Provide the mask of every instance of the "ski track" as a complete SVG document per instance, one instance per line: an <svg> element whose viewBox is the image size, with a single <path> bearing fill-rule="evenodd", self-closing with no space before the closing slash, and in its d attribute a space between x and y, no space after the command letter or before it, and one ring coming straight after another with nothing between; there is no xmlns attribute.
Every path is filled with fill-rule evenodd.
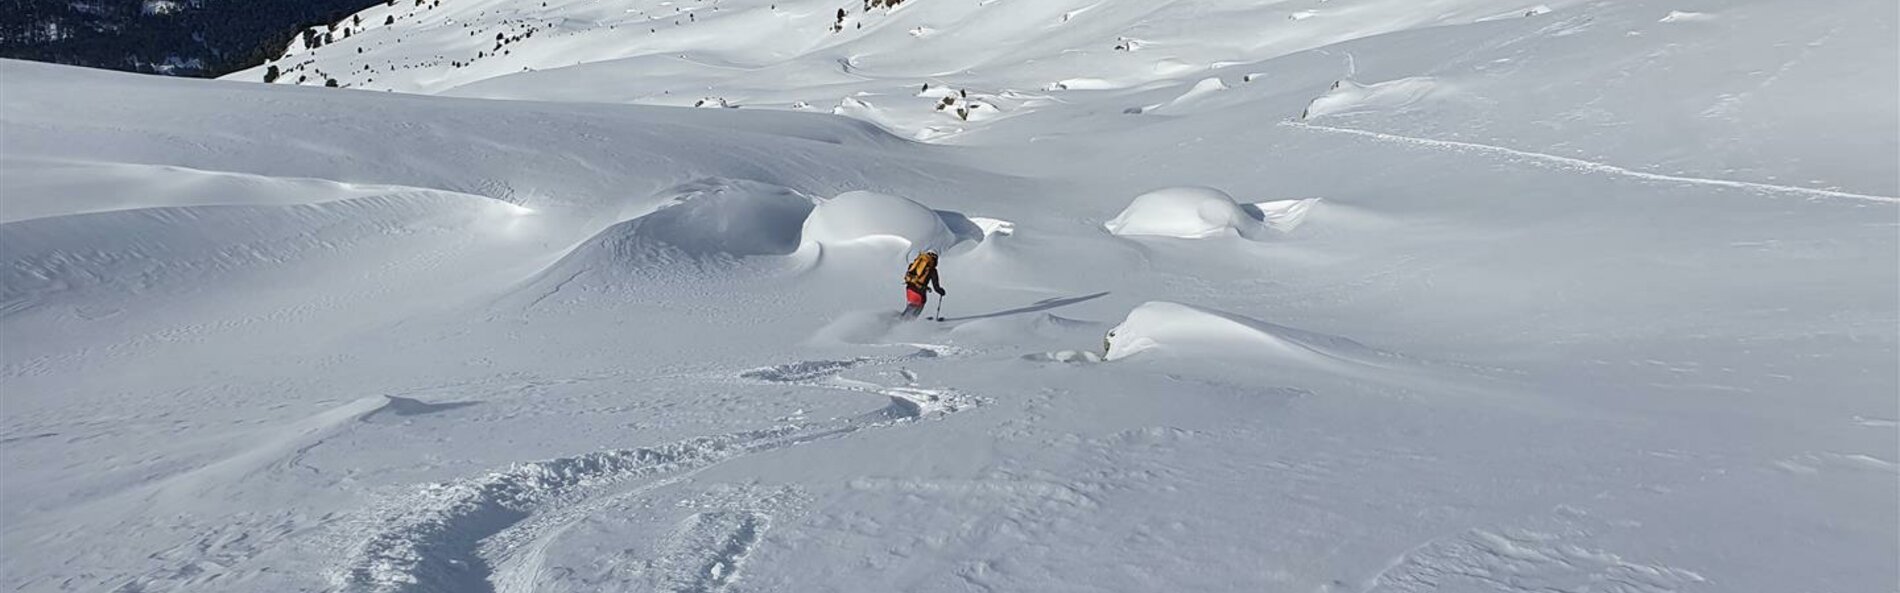
<svg viewBox="0 0 1900 593"><path fill-rule="evenodd" d="M658 563L661 568L660 580L663 590L675 593L702 593L722 590L734 581L738 569L751 552L770 523L770 517L762 513L747 511L715 511L693 514L672 537L673 552L662 557Z"/></svg>
<svg viewBox="0 0 1900 593"><path fill-rule="evenodd" d="M885 428L928 417L938 417L983 404L986 400L949 389L883 385L839 377L845 371L864 366L881 366L963 353L953 347L907 343L918 350L902 355L794 362L705 378L711 382L805 386L887 396L890 405L857 417L812 424L788 424L760 430L697 437L650 447L610 450L523 464L472 478L428 485L389 502L365 520L372 530L331 577L338 591L353 593L455 593L484 592L525 593L534 589L542 574L547 548L571 526L601 510L680 483L705 470L729 460L806 443L841 438L867 428ZM718 591L728 586L770 522L768 516L753 514L701 518L674 539L705 544L673 555L697 560L673 567L666 585L671 591Z"/></svg>
<svg viewBox="0 0 1900 593"><path fill-rule="evenodd" d="M1657 182L1677 183L1737 189L1772 195L1792 195L1812 199L1845 199L1894 204L1900 204L1900 197L1880 196L1743 181L1692 177L1643 172L1604 163L1484 144L1424 138L1292 121L1281 121L1280 126L1320 132L1356 136L1389 143L1454 151L1468 151L1517 158L1561 169L1607 174Z"/></svg>

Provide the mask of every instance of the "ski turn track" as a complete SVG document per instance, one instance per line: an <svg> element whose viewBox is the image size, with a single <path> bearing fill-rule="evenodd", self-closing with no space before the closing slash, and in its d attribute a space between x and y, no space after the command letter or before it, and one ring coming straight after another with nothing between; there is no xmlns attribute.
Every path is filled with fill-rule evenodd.
<svg viewBox="0 0 1900 593"><path fill-rule="evenodd" d="M889 405L857 417L692 438L654 446L611 450L522 464L476 477L427 485L389 502L367 519L375 530L351 550L345 563L331 576L337 591L348 593L412 593L529 592L539 579L547 547L572 525L596 512L676 484L724 461L802 444L845 437L864 429L887 428L972 408L987 400L951 389L883 385L841 377L847 370L925 360L962 353L952 347L918 344L914 352L903 355L795 362L706 378L711 383L799 385L887 396ZM695 539L717 544L708 557L705 578L673 589L714 592L727 586L770 522L769 516L747 515L731 521L702 520L696 530L731 523L733 533L705 534Z"/></svg>
<svg viewBox="0 0 1900 593"><path fill-rule="evenodd" d="M1559 169L1608 174L1656 182L1677 183L1736 189L1771 195L1789 195L1812 199L1845 199L1893 204L1900 204L1900 197L1880 196L1743 181L1679 176L1637 171L1604 163L1484 144L1424 138L1291 121L1281 121L1280 126L1318 132L1356 136L1388 143L1455 151L1475 152L1515 158Z"/></svg>

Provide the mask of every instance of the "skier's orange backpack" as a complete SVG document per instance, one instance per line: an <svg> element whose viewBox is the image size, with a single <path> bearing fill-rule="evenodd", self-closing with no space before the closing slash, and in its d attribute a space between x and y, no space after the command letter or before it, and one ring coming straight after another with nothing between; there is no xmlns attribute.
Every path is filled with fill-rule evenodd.
<svg viewBox="0 0 1900 593"><path fill-rule="evenodd" d="M931 273L935 268L938 257L936 253L927 251L918 255L911 263L904 277L905 285L920 291L926 287Z"/></svg>

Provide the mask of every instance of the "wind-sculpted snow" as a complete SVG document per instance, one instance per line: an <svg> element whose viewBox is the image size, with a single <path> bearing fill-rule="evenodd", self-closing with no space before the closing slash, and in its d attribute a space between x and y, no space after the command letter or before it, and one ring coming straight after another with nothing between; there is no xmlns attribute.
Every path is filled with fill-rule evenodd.
<svg viewBox="0 0 1900 593"><path fill-rule="evenodd" d="M312 178L283 178L161 165L19 158L0 156L0 177L8 178L8 201L0 223L64 215L168 207L260 205L298 205L382 196L413 196L433 192L421 188L367 184L353 184Z"/></svg>
<svg viewBox="0 0 1900 593"><path fill-rule="evenodd" d="M1230 89L1220 77L1209 77L1199 81L1178 96L1164 103L1125 110L1128 114L1142 114L1153 113L1170 114L1182 112L1191 109L1194 105L1219 92Z"/></svg>
<svg viewBox="0 0 1900 593"><path fill-rule="evenodd" d="M1439 81L1425 77L1414 77L1369 84L1361 84L1348 80L1339 81L1328 93L1312 101L1303 114L1302 119L1313 119L1379 112L1387 112L1403 110L1425 101L1440 99L1451 92Z"/></svg>
<svg viewBox="0 0 1900 593"><path fill-rule="evenodd" d="M542 274L543 278L560 280L591 272L608 276L684 266L719 269L744 258L763 256L791 255L800 244L800 228L813 208L811 199L788 188L754 181L719 179L703 179L664 191L669 197L651 212L607 228L580 244Z"/></svg>
<svg viewBox="0 0 1900 593"><path fill-rule="evenodd" d="M650 241L668 246L691 256L722 254L735 256L782 255L791 253L799 245L799 229L812 209L812 200L788 188L753 181L709 179L688 184L667 192L678 194L654 212L615 228L628 236L611 247L616 255L630 255L631 248L623 244L629 239Z"/></svg>
<svg viewBox="0 0 1900 593"><path fill-rule="evenodd" d="M1149 236L1191 239L1202 239L1225 236L1237 236L1258 239L1268 237L1268 231L1288 232L1302 224L1317 199L1271 201L1258 204L1240 204L1224 191L1207 187L1172 187L1152 191L1136 196L1123 211L1104 225L1113 234L1123 236Z"/></svg>
<svg viewBox="0 0 1900 593"><path fill-rule="evenodd" d="M413 192L291 206L191 206L122 210L17 221L0 226L0 312L17 312L54 303L110 302L146 293L198 290L296 265L317 269L345 254L395 244L415 244L419 236L446 242L498 237L522 215L519 207L482 197L419 190ZM452 238L441 231L455 228L468 235Z"/></svg>
<svg viewBox="0 0 1900 593"><path fill-rule="evenodd" d="M1387 355L1346 338L1305 331L1235 315L1177 303L1156 301L1143 304L1131 311L1123 322L1108 332L1106 359L1112 361L1151 351L1176 356L1236 357L1307 366L1333 366L1343 363L1363 364Z"/></svg>
<svg viewBox="0 0 1900 593"><path fill-rule="evenodd" d="M1896 590L1900 328L1895 21L1891 0L1681 2L1677 0L870 0L402 0L300 34L275 62L220 82L146 77L0 60L0 555L0 590L56 592L1133 591L1608 593ZM899 318L908 256L939 248L944 289L916 320Z"/></svg>
<svg viewBox="0 0 1900 593"><path fill-rule="evenodd" d="M1293 231L1303 224L1317 205L1321 202L1320 197L1290 200L1279 200L1249 204L1242 204L1241 208L1269 228L1285 233Z"/></svg>
<svg viewBox="0 0 1900 593"><path fill-rule="evenodd" d="M1241 234L1243 228L1251 226L1244 213L1231 197L1217 189L1202 187L1182 187L1157 190L1136 196L1126 209L1104 225L1113 234L1131 236L1157 236L1195 239L1227 234Z"/></svg>
<svg viewBox="0 0 1900 593"><path fill-rule="evenodd" d="M928 250L945 251L967 238L981 238L981 231L960 233L947 224L946 215L907 198L869 191L853 191L822 201L804 222L802 236L805 241L832 247L889 244L913 253ZM959 215L955 215L963 227L975 227Z"/></svg>
<svg viewBox="0 0 1900 593"><path fill-rule="evenodd" d="M496 102L259 86L190 85L180 80L120 75L1 60L0 71L11 83L0 125L8 140L3 180L8 194L24 194L17 214L10 205L5 219L131 207L175 205L282 205L421 191L482 196L530 208L558 222L581 219L560 242L577 242L611 224L624 222L692 191L693 183L756 182L814 196L829 196L862 187L861 168L880 168L893 179L990 178L959 159L904 142L867 123L812 114L734 110L623 109L596 105ZM166 106L164 118L111 98L137 95ZM87 114L76 119L67 109Z"/></svg>

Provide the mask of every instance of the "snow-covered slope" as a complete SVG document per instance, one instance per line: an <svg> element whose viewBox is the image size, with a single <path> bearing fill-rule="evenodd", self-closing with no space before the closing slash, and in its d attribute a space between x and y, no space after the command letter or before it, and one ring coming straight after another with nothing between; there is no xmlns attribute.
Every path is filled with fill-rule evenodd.
<svg viewBox="0 0 1900 593"><path fill-rule="evenodd" d="M844 6L845 27L832 31L839 6L810 0L633 1L456 0L374 7L338 26L358 33L313 49L295 40L279 61L279 83L321 85L333 78L346 87L517 99L816 110L865 119L903 136L930 141L984 142L975 131L1031 114L1047 121L1045 135L1142 124L1099 116L1109 111L1168 118L1251 106L1265 122L1304 116L1316 125L1371 128L1408 137L1471 142L1593 162L1654 174L1716 177L1881 195L1895 194L1889 163L1819 157L1840 150L1888 155L1898 151L1893 134L1860 133L1900 127L1891 104L1899 89L1889 67L1895 16L1881 2L1861 1L1822 12L1795 2L1761 0L1706 6L1660 1L1526 4L1512 0L1259 0L902 2L895 8ZM1035 126L1018 122L1003 139L1026 137ZM266 66L227 77L261 81Z"/></svg>
<svg viewBox="0 0 1900 593"><path fill-rule="evenodd" d="M1900 203L1895 16L1887 3L1699 2L906 0L894 8L830 4L760 1L431 0L373 7L321 48L292 43L271 86L254 70L225 81L175 81L0 60L0 586L21 591L1536 591L1893 591L1900 491ZM943 252L942 321L896 322L904 263L925 247Z"/></svg>

